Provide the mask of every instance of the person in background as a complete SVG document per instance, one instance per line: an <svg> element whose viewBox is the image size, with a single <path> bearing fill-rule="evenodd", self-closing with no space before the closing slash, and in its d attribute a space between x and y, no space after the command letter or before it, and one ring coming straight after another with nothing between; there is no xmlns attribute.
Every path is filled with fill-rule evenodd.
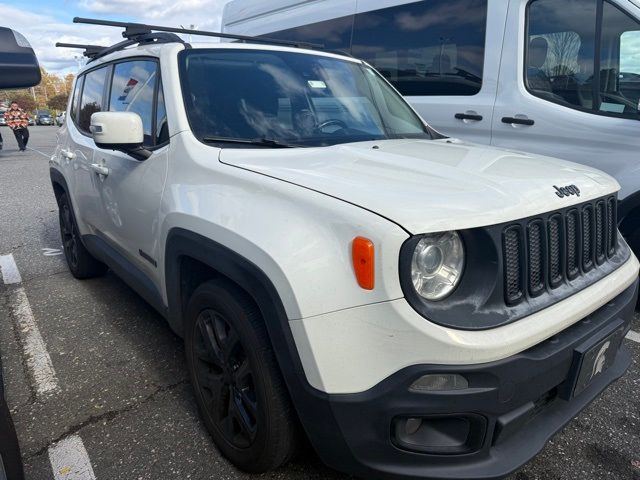
<svg viewBox="0 0 640 480"><path fill-rule="evenodd" d="M12 102L9 109L4 114L7 124L13 131L20 151L25 151L29 138L28 123L29 119L28 115L24 110L20 108L17 102Z"/></svg>

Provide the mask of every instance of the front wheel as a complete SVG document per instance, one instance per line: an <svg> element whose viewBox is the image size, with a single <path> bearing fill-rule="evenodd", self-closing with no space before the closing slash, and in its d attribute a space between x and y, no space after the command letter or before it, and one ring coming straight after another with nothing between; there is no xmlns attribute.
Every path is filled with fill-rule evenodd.
<svg viewBox="0 0 640 480"><path fill-rule="evenodd" d="M64 253L69 269L74 277L81 279L91 278L103 275L108 269L108 267L93 257L85 247L80 236L69 199L65 192L58 198L59 212L59 220Z"/></svg>
<svg viewBox="0 0 640 480"><path fill-rule="evenodd" d="M250 298L240 289L223 281L213 280L205 283L196 289L188 303L185 328L185 342L187 363L198 406L205 424L215 443L224 456L241 469L253 473L262 473L276 468L287 462L294 452L297 432L297 421L263 323L259 310Z"/></svg>

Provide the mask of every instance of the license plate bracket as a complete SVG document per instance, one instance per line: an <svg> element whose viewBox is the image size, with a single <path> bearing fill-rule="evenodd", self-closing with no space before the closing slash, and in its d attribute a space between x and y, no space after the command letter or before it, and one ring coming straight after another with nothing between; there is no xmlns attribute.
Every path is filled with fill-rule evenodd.
<svg viewBox="0 0 640 480"><path fill-rule="evenodd" d="M616 357L624 336L624 323L620 320L596 341L590 340L577 347L574 351L574 358L570 378L571 392L570 396L573 397L580 395L593 381L610 367L615 361Z"/></svg>

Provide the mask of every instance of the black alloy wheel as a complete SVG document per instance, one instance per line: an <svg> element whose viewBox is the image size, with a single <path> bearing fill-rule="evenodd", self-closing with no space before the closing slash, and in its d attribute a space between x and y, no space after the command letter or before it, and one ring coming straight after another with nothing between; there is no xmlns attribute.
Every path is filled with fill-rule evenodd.
<svg viewBox="0 0 640 480"><path fill-rule="evenodd" d="M243 346L235 330L220 312L207 308L201 312L196 321L194 352L195 357L196 388L208 406L206 413L211 416L214 423L221 426L222 433L227 442L237 448L242 449L250 447L255 440L258 426L258 405L254 382L254 374Z"/></svg>
<svg viewBox="0 0 640 480"><path fill-rule="evenodd" d="M202 419L214 442L223 455L239 468L252 473L263 473L274 469L287 462L293 455L300 441L298 420L281 373L259 308L250 296L236 285L223 279L213 279L203 283L191 294L185 313L185 347L187 364L197 403Z"/></svg>

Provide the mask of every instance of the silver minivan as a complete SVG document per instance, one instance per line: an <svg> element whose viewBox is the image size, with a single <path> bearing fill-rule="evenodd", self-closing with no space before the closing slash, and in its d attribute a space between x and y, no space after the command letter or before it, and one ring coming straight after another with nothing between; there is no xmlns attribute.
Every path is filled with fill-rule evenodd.
<svg viewBox="0 0 640 480"><path fill-rule="evenodd" d="M621 228L638 254L640 246L640 0L272 0L232 0L225 8L223 23L224 31L317 43L329 48L346 51L371 63L404 95L430 124L445 134L475 142L554 156L594 166L614 176L622 186L620 212Z"/></svg>

